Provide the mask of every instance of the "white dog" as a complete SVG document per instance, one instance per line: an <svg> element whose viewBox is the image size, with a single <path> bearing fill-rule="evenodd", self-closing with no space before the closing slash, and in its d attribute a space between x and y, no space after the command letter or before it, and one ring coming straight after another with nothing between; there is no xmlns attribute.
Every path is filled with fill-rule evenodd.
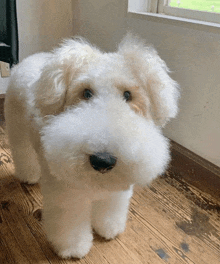
<svg viewBox="0 0 220 264"><path fill-rule="evenodd" d="M5 105L7 129L16 171L16 177L22 181L32 184L40 180L44 200L43 220L46 233L56 252L63 258L75 257L80 258L86 255L91 248L93 239L92 228L100 235L110 240L125 230L129 204L134 184L147 184L158 175L164 172L170 160L168 140L163 136L161 129L169 119L176 116L178 109L177 104L179 93L178 84L169 77L167 65L159 57L154 49L147 46L137 38L127 35L120 44L117 53L104 53L81 38L68 39L58 48L50 53L41 53L30 56L13 69L10 83L7 92Z"/></svg>

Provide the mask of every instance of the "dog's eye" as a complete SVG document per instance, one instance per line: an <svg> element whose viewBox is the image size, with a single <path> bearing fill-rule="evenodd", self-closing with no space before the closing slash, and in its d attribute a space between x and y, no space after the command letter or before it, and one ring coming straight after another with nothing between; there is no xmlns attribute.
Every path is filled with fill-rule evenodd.
<svg viewBox="0 0 220 264"><path fill-rule="evenodd" d="M131 101L132 97L130 92L129 91L125 91L124 94L124 99L127 101Z"/></svg>
<svg viewBox="0 0 220 264"><path fill-rule="evenodd" d="M93 92L89 89L85 89L83 93L83 97L87 100L88 100L93 96Z"/></svg>

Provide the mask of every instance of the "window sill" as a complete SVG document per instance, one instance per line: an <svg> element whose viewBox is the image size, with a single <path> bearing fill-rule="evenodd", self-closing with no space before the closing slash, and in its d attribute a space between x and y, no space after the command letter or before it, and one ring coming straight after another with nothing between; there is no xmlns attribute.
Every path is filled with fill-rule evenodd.
<svg viewBox="0 0 220 264"><path fill-rule="evenodd" d="M179 17L171 16L163 14L158 14L145 12L135 11L127 11L127 16L131 18L135 18L146 19L151 20L155 22L167 23L171 24L175 26L182 26L195 29L207 31L215 31L216 33L220 33L220 24L216 23L208 22L197 20Z"/></svg>

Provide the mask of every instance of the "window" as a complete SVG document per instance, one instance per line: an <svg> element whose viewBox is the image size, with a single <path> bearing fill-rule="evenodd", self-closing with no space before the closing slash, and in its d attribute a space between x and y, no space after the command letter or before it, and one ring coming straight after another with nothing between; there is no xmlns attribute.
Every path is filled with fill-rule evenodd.
<svg viewBox="0 0 220 264"><path fill-rule="evenodd" d="M217 23L220 23L220 0L128 0L128 11L133 12L139 12L144 13L142 12L153 14L172 16L190 19L194 19L202 21Z"/></svg>
<svg viewBox="0 0 220 264"><path fill-rule="evenodd" d="M220 1L218 0L180 0L168 0L167 3L168 6L173 7L183 8L193 10L211 12L220 13Z"/></svg>

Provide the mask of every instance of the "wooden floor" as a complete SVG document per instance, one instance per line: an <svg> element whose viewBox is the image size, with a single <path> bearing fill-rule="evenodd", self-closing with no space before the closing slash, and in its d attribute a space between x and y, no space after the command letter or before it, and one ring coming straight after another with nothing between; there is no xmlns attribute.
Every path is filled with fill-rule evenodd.
<svg viewBox="0 0 220 264"><path fill-rule="evenodd" d="M178 179L178 175L174 175L171 169L164 175L153 182L149 188L143 188L137 187L131 202L130 211L126 231L114 240L106 241L95 235L94 245L90 253L83 260L62 260L54 254L46 239L41 220L42 198L39 186L22 184L14 178L14 168L4 131L1 127L0 130L0 251L0 263L22 263L70 263L117 264L142 263L157 264L164 263L181 264L185 263L192 264L220 264L220 201L188 184L182 179Z"/></svg>

